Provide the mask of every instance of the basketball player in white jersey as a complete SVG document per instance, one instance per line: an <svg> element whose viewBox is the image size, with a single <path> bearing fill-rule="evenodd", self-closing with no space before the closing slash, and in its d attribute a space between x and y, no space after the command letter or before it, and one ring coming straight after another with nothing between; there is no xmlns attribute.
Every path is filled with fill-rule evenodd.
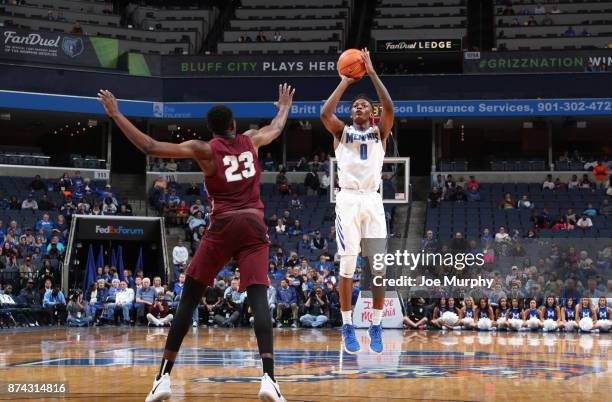
<svg viewBox="0 0 612 402"><path fill-rule="evenodd" d="M394 105L387 90L375 72L368 50L364 48L362 55L366 71L372 82L383 109L379 124L373 128L372 104L367 97L359 95L353 100L351 112L352 123L348 126L334 114L338 103L347 88L357 80L343 76L341 81L324 105L321 111L321 120L334 139L334 147L337 160L340 191L336 197L336 227L338 250L340 255L339 290L343 324L342 331L344 349L348 353L354 354L360 350L360 345L355 335L355 329L352 322L351 297L354 273L362 239L372 239L374 243L385 242L387 235L385 215L382 196L379 192L387 138L390 134L394 119ZM371 325L368 332L370 337L370 351L377 353L383 351L381 318L384 304L385 288L373 286L373 312ZM373 271L373 275L384 275L384 270Z"/></svg>

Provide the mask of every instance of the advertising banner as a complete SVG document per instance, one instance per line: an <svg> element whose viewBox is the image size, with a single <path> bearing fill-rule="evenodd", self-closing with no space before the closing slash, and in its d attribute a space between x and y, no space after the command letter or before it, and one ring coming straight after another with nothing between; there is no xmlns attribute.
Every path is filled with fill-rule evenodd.
<svg viewBox="0 0 612 402"><path fill-rule="evenodd" d="M465 52L464 57L464 73L522 73L545 72L569 72L598 71L602 70L603 65L609 66L612 61L612 49L595 49L593 50L580 50L517 52L480 52L479 57L474 57L474 52Z"/></svg>
<svg viewBox="0 0 612 402"><path fill-rule="evenodd" d="M77 236L79 240L112 240L155 241L159 241L160 225L159 220L127 219L120 219L109 217L108 219L104 218L89 219L85 217L77 220Z"/></svg>
<svg viewBox="0 0 612 402"><path fill-rule="evenodd" d="M336 63L339 55L228 55L220 56L162 56L162 76L309 76L313 75L326 76L337 76Z"/></svg>
<svg viewBox="0 0 612 402"><path fill-rule="evenodd" d="M0 59L9 59L14 60L89 67L110 68L116 68L119 54L119 43L117 39L68 34L60 32L36 31L25 31L17 30L7 27L0 27Z"/></svg>
<svg viewBox="0 0 612 402"><path fill-rule="evenodd" d="M379 52L393 52L397 53L418 52L432 52L461 51L461 39L419 39L401 40L378 40L376 43L376 50Z"/></svg>

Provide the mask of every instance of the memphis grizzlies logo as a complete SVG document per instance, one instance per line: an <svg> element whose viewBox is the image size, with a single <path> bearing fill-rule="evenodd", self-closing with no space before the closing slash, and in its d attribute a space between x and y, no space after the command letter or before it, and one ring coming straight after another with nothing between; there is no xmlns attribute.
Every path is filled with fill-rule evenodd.
<svg viewBox="0 0 612 402"><path fill-rule="evenodd" d="M84 44L82 38L76 37L64 37L62 43L62 49L65 54L70 58L74 58L82 54L84 50Z"/></svg>
<svg viewBox="0 0 612 402"><path fill-rule="evenodd" d="M500 356L493 353L480 352L424 351L402 351L388 356L391 360L383 365L376 361L360 361L359 356L352 355L342 357L338 351L326 350L275 350L275 364L287 372L293 368L297 369L297 373L276 376L282 382L310 382L333 381L344 379L351 380L411 379L418 378L458 378L481 377L512 379L568 380L575 377L601 373L605 370L599 367L560 361L553 366L547 361L525 359L515 356ZM151 348L96 349L95 353L82 356L60 356L50 353L47 359L19 361L7 364L0 364L0 368L13 367L59 367L76 366L85 367L100 366L104 367L123 366L151 366L162 357L162 350ZM183 348L178 358L176 366L203 366L242 369L255 369L259 367L259 357L256 351L247 349ZM218 376L190 378L192 382L209 383L237 383L259 382L262 378L258 376L223 376L220 371ZM300 372L304 366L312 368L308 374ZM338 363L342 358L342 367L338 368Z"/></svg>

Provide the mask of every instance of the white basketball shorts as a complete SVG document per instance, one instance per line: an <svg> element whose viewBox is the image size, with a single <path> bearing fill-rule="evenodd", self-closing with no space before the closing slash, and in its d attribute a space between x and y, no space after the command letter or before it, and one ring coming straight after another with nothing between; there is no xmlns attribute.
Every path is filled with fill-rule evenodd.
<svg viewBox="0 0 612 402"><path fill-rule="evenodd" d="M336 194L336 235L339 255L358 255L361 250L361 243L362 239L386 239L387 235L387 230L384 207L381 194L377 192L362 192L354 190L343 189Z"/></svg>

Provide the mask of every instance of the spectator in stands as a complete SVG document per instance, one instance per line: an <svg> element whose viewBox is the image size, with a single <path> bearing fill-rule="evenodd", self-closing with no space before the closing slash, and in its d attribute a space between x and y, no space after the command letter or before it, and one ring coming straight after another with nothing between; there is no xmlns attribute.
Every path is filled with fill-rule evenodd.
<svg viewBox="0 0 612 402"><path fill-rule="evenodd" d="M48 254L52 256L54 255L59 258L60 255L63 255L65 248L63 243L62 243L57 235L51 236L51 240L47 246L46 250Z"/></svg>
<svg viewBox="0 0 612 402"><path fill-rule="evenodd" d="M326 195L328 192L330 184L330 175L329 170L325 170L324 174L321 176L320 183L319 191L320 195Z"/></svg>
<svg viewBox="0 0 612 402"><path fill-rule="evenodd" d="M81 26L79 22L75 22L70 32L70 34L83 34L83 31Z"/></svg>
<svg viewBox="0 0 612 402"><path fill-rule="evenodd" d="M179 275L184 272L187 266L187 262L189 257L189 253L188 249L184 246L182 237L177 239L177 245L173 249L172 255L173 257L174 274L174 278L179 278Z"/></svg>
<svg viewBox="0 0 612 402"><path fill-rule="evenodd" d="M83 302L83 292L79 290L72 294L68 303L67 310L68 315L67 320L67 324L70 326L86 327L92 322L93 318L92 316L87 314L86 306Z"/></svg>
<svg viewBox="0 0 612 402"><path fill-rule="evenodd" d="M319 177L315 170L310 169L305 177L304 184L308 195L313 195L320 191L321 186L320 182Z"/></svg>
<svg viewBox="0 0 612 402"><path fill-rule="evenodd" d="M291 199L289 207L295 209L301 209L303 206L302 201L298 198L298 194L295 192L294 192Z"/></svg>
<svg viewBox="0 0 612 402"><path fill-rule="evenodd" d="M555 188L554 189L558 191L563 191L567 189L567 185L565 183L561 182L560 178L556 178L554 184L555 184Z"/></svg>
<svg viewBox="0 0 612 402"><path fill-rule="evenodd" d="M154 277L152 287L158 295L160 293L165 294L165 290L166 290L162 284L161 278L159 276L155 276L157 277Z"/></svg>
<svg viewBox="0 0 612 402"><path fill-rule="evenodd" d="M188 225L191 232L195 231L197 227L201 226L205 226L206 228L207 223L202 212L201 211L197 211L195 215L188 218Z"/></svg>
<svg viewBox="0 0 612 402"><path fill-rule="evenodd" d="M273 40L276 42L281 42L283 39L282 34L281 36L280 32L276 31L275 33L274 31Z"/></svg>
<svg viewBox="0 0 612 402"><path fill-rule="evenodd" d="M586 209L583 212L584 215L588 215L591 218L593 218L598 215L596 214L598 213L597 209L594 208L592 203L588 202L587 205Z"/></svg>
<svg viewBox="0 0 612 402"><path fill-rule="evenodd" d="M327 303L326 296L321 287L318 287L310 293L304 305L306 313L299 319L303 327L310 327L315 328L323 326L328 320L326 313Z"/></svg>
<svg viewBox="0 0 612 402"><path fill-rule="evenodd" d="M10 202L4 195L0 194L0 209L5 210L10 208Z"/></svg>
<svg viewBox="0 0 612 402"><path fill-rule="evenodd" d="M481 243L487 243L493 241L493 237L488 227L484 227L483 229L480 237Z"/></svg>
<svg viewBox="0 0 612 402"><path fill-rule="evenodd" d="M75 174L72 179L73 186L76 188L79 187L83 187L85 184L85 180L81 175L81 174L80 170L76 170L78 171L75 171Z"/></svg>
<svg viewBox="0 0 612 402"><path fill-rule="evenodd" d="M510 25L512 27L518 27L520 26L520 22L519 22L518 18L513 18Z"/></svg>
<svg viewBox="0 0 612 402"><path fill-rule="evenodd" d="M538 15L542 15L546 13L546 9L541 3L537 3L537 4L533 11L533 14Z"/></svg>
<svg viewBox="0 0 612 402"><path fill-rule="evenodd" d="M499 243L503 242L507 242L511 241L511 239L504 226L500 226L498 233L496 233L495 238L495 242Z"/></svg>
<svg viewBox="0 0 612 402"><path fill-rule="evenodd" d="M296 219L294 222L293 226L292 226L287 230L287 234L290 236L300 236L306 233L307 233L307 231L301 224L300 220Z"/></svg>
<svg viewBox="0 0 612 402"><path fill-rule="evenodd" d="M30 193L24 201L22 202L21 207L22 210L38 210L38 205L37 201L33 198L33 194Z"/></svg>
<svg viewBox="0 0 612 402"><path fill-rule="evenodd" d="M277 174L276 179L276 184L278 192L282 195L285 195L290 193L290 187L289 182L284 170L282 170Z"/></svg>
<svg viewBox="0 0 612 402"><path fill-rule="evenodd" d="M256 37L256 41L259 42L267 42L267 38L263 31L259 31L258 35Z"/></svg>
<svg viewBox="0 0 612 402"><path fill-rule="evenodd" d="M159 327L166 326L170 326L171 322L173 318L173 315L169 313L169 306L167 302L163 293L158 293L155 301L148 311L150 312L146 315L149 325L154 325Z"/></svg>
<svg viewBox="0 0 612 402"><path fill-rule="evenodd" d="M153 304L155 300L156 296L156 291L151 287L151 283L149 278L144 278L142 281L142 288L138 289L136 293L136 303L135 307L137 310L137 315L139 319L145 316L145 314Z"/></svg>
<svg viewBox="0 0 612 402"><path fill-rule="evenodd" d="M20 210L21 207L21 203L20 203L15 195L11 195L9 201L9 209L14 210Z"/></svg>
<svg viewBox="0 0 612 402"><path fill-rule="evenodd" d="M313 267L321 274L326 270L331 271L333 268L333 264L329 261L327 259L323 254L319 258L319 262Z"/></svg>
<svg viewBox="0 0 612 402"><path fill-rule="evenodd" d="M438 174L434 180L433 179L433 184L432 182L433 187L437 187L439 190L443 190L445 187L445 182L441 174Z"/></svg>
<svg viewBox="0 0 612 402"><path fill-rule="evenodd" d="M605 188L605 183L608 178L609 171L606 165L602 160L598 161L596 166L593 168L592 172L595 177L596 183L597 183L597 187L601 189ZM23 205L22 208L23 210Z"/></svg>
<svg viewBox="0 0 612 402"><path fill-rule="evenodd" d="M34 287L34 279L28 279L25 287L21 289L19 294L19 298L25 302L29 306L41 306L40 294Z"/></svg>
<svg viewBox="0 0 612 402"><path fill-rule="evenodd" d="M295 289L292 287L290 287L287 279L282 279L280 285L277 290L277 314L276 319L277 323L277 327L282 327L282 322L283 314L285 310L291 310L293 322L291 326L296 329L297 325L298 314L297 295Z"/></svg>
<svg viewBox="0 0 612 402"><path fill-rule="evenodd" d="M48 290L44 295L43 306L48 312L51 317L51 323L56 323L59 325L66 321L66 300L63 294L60 289L59 285L56 285L52 290Z"/></svg>
<svg viewBox="0 0 612 402"><path fill-rule="evenodd" d="M327 243L326 239L322 237L320 232L318 229L316 232L315 230L315 235L311 241L311 242L310 246L311 250L322 250L327 249L328 244Z"/></svg>
<svg viewBox="0 0 612 402"><path fill-rule="evenodd" d="M272 152L267 152L265 156L262 160L261 162L262 170L271 172L276 171L276 162L272 156Z"/></svg>
<svg viewBox="0 0 612 402"><path fill-rule="evenodd" d="M547 175L542 185L542 189L547 190L554 190L555 186L554 180L553 179L551 174Z"/></svg>
<svg viewBox="0 0 612 402"><path fill-rule="evenodd" d="M584 214L583 214L580 219L576 222L576 226L581 229L586 230L592 228L593 224L591 219L588 215Z"/></svg>
<svg viewBox="0 0 612 402"><path fill-rule="evenodd" d="M513 209L517 208L517 204L516 203L513 199L511 194L507 192L501 202L498 204L498 208L501 209Z"/></svg>
<svg viewBox="0 0 612 402"><path fill-rule="evenodd" d="M307 234L303 234L297 245L297 250L300 255L306 255L310 252L311 248L311 243L310 236Z"/></svg>
<svg viewBox="0 0 612 402"><path fill-rule="evenodd" d="M575 226L567 222L561 215L557 215L553 225L552 226L552 231L565 230L567 231L575 229Z"/></svg>
<svg viewBox="0 0 612 402"><path fill-rule="evenodd" d="M432 208L436 208L441 201L442 199L442 192L441 192L439 187L433 185L432 190L428 196L428 202L430 207Z"/></svg>
<svg viewBox="0 0 612 402"><path fill-rule="evenodd" d="M196 198L191 206L189 211L191 215L194 215L199 211L203 213L207 212L206 211L206 207L202 204L202 202L200 198Z"/></svg>
<svg viewBox="0 0 612 402"><path fill-rule="evenodd" d="M214 319L215 324L224 327L233 327L238 321L240 317L240 308L242 303L238 304L234 302L231 293L226 293L220 304L215 307L214 312ZM226 291L230 289L229 287Z"/></svg>
<svg viewBox="0 0 612 402"><path fill-rule="evenodd" d="M580 183L577 177L577 175L573 174L568 184L568 190L570 190L577 189L580 185Z"/></svg>
<svg viewBox="0 0 612 402"><path fill-rule="evenodd" d="M551 12L551 14L561 14L562 12L563 11L559 9L559 5L555 4L556 5L553 5Z"/></svg>
<svg viewBox="0 0 612 402"><path fill-rule="evenodd" d="M469 180L467 184L467 189L470 190L474 189L479 190L480 185L478 181L475 178L475 176L471 175L469 176Z"/></svg>
<svg viewBox="0 0 612 402"><path fill-rule="evenodd" d="M421 244L421 251L424 252L434 252L436 251L438 247L438 243L434 236L434 234L432 230L428 229L424 238L422 239Z"/></svg>
<svg viewBox="0 0 612 402"><path fill-rule="evenodd" d="M537 21L533 15L530 15L526 21L525 21L524 25L529 26L536 26L538 25Z"/></svg>
<svg viewBox="0 0 612 402"><path fill-rule="evenodd" d="M589 189L594 188L594 184L590 181L587 174L584 174L581 181L580 180L579 188L584 189Z"/></svg>
<svg viewBox="0 0 612 402"><path fill-rule="evenodd" d="M527 195L523 195L521 199L518 203L518 208L521 209L532 209L534 208L534 204L529 200Z"/></svg>
<svg viewBox="0 0 612 402"><path fill-rule="evenodd" d="M50 211L55 210L55 205L51 202L49 201L48 197L45 193L39 202L38 201L38 206L39 210L46 211Z"/></svg>
<svg viewBox="0 0 612 402"><path fill-rule="evenodd" d="M275 228L276 233L279 234L285 234L287 228L283 220L282 219L278 219Z"/></svg>
<svg viewBox="0 0 612 402"><path fill-rule="evenodd" d="M37 276L37 268L32 265L30 256L26 256L23 260L23 264L19 267L19 275L21 279L22 283L26 283L28 279L34 279L35 276Z"/></svg>
<svg viewBox="0 0 612 402"><path fill-rule="evenodd" d="M569 208L566 213L565 216L565 220L568 224L575 225L577 219L574 211L573 208Z"/></svg>
<svg viewBox="0 0 612 402"><path fill-rule="evenodd" d="M575 37L576 35L576 33L572 26L568 26L568 27L564 33L563 34L564 36L569 37Z"/></svg>
<svg viewBox="0 0 612 402"><path fill-rule="evenodd" d="M45 191L46 193L46 189L47 189L45 184L42 180L40 175L36 175L32 181L29 186L29 190L32 191Z"/></svg>
<svg viewBox="0 0 612 402"><path fill-rule="evenodd" d="M54 227L54 225L52 221L50 221L50 218L48 214L42 214L44 215L40 218L42 219L37 222L35 229L38 230L43 230L45 234L46 235L50 234L52 230Z"/></svg>
<svg viewBox="0 0 612 402"><path fill-rule="evenodd" d="M611 174L605 184L604 184L606 192L605 191L606 195L612 196L612 174Z"/></svg>
<svg viewBox="0 0 612 402"><path fill-rule="evenodd" d="M166 171L171 172L176 172L178 168L178 166L175 160L173 159L169 159L168 162L165 163L165 167ZM169 181L170 182L173 178L173 176L170 176ZM169 183L168 183L169 185L171 184Z"/></svg>
<svg viewBox="0 0 612 402"><path fill-rule="evenodd" d="M541 23L542 26L550 26L554 25L554 22L549 12L547 12L544 18Z"/></svg>

